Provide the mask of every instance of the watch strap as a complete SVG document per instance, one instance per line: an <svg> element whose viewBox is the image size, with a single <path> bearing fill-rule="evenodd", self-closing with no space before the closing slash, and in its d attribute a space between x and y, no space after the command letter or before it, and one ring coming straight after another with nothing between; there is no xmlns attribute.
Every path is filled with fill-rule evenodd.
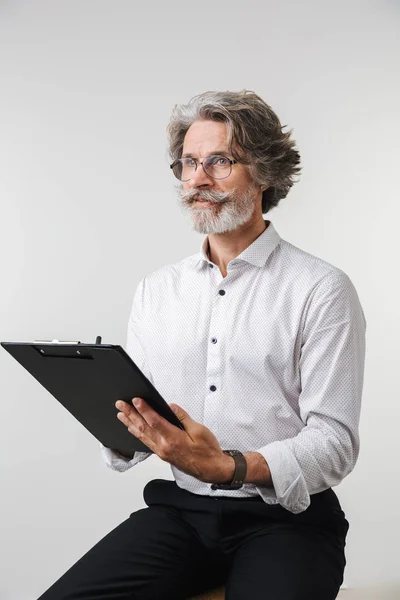
<svg viewBox="0 0 400 600"><path fill-rule="evenodd" d="M235 462L235 469L231 483L227 484L219 484L213 483L210 488L214 490L218 489L231 490L240 489L243 485L244 481L247 471L247 463L243 453L237 450L224 450L223 452L233 457Z"/></svg>

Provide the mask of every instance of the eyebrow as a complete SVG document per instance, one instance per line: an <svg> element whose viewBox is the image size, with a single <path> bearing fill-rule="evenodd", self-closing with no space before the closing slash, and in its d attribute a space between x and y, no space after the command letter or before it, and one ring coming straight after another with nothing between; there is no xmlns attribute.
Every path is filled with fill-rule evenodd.
<svg viewBox="0 0 400 600"><path fill-rule="evenodd" d="M207 156L222 155L228 155L230 154L229 151L225 150L215 150L207 155ZM182 158L196 158L194 154L190 153L184 153L182 156Z"/></svg>

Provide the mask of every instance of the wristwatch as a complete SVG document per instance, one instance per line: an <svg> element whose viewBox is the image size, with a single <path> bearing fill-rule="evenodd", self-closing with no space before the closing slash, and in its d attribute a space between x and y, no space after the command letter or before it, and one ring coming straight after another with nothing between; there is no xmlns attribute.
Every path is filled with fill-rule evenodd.
<svg viewBox="0 0 400 600"><path fill-rule="evenodd" d="M211 489L216 490L216 489L233 490L240 489L243 485L244 480L247 472L247 464L246 459L241 451L235 450L224 450L223 452L233 457L235 462L235 469L234 473L233 478L230 484L218 484L214 483L211 485Z"/></svg>

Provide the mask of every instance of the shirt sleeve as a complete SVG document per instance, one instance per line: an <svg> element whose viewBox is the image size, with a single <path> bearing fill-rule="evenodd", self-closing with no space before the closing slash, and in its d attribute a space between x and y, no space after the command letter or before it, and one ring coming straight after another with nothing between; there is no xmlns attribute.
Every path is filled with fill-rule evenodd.
<svg viewBox="0 0 400 600"><path fill-rule="evenodd" d="M349 277L342 271L338 270L323 277L312 292L305 310L299 366L301 383L299 402L300 417L306 426L293 438L275 441L257 450L266 460L270 470L276 500L290 512L299 513L307 509L310 503L310 495L337 485L354 469L359 453L359 424L364 373L366 321L357 293ZM266 486L255 486L266 503L271 499L271 489Z"/></svg>
<svg viewBox="0 0 400 600"><path fill-rule="evenodd" d="M143 300L145 285L145 276L139 283L135 291L127 328L126 352L132 359L149 380L153 383L151 375L146 358L141 333L141 326ZM113 470L123 472L127 470L152 455L152 452L135 452L132 460L121 455L114 450L106 447L100 443L101 453L106 465Z"/></svg>

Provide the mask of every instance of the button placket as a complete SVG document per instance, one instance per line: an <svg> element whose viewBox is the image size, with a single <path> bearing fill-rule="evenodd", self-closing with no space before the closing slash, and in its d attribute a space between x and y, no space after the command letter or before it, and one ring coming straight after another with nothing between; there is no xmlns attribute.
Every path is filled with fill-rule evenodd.
<svg viewBox="0 0 400 600"><path fill-rule="evenodd" d="M212 306L209 330L209 341L207 351L207 366L206 379L208 388L205 393L204 416L204 425L208 427L217 435L219 425L218 420L221 382L222 364L222 353L221 338L221 327L224 322L225 309L223 296L226 294L226 290L219 290L217 284L215 294Z"/></svg>

